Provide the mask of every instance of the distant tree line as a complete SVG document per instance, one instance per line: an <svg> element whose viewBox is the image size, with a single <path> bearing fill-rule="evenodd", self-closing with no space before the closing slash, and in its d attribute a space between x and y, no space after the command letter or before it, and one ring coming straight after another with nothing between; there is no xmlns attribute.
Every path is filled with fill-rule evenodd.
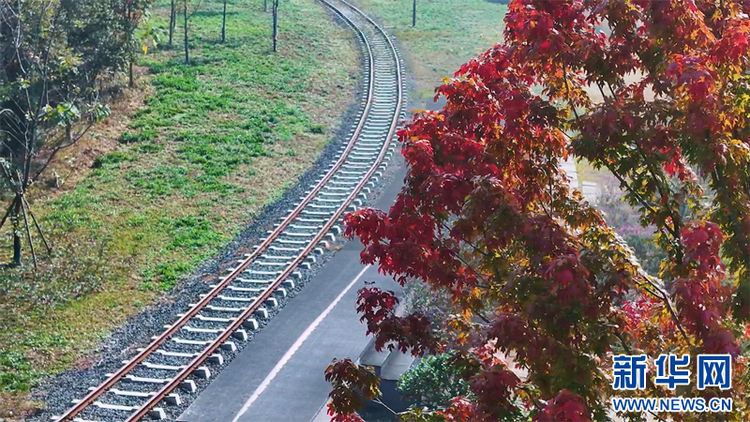
<svg viewBox="0 0 750 422"><path fill-rule="evenodd" d="M170 0L170 21L168 29L168 47L173 49L175 33L178 24L178 20L182 19L184 60L186 64L190 64L190 47L189 22L193 15L200 10L203 5L203 0ZM272 24L272 52L278 52L278 16L279 0L271 0ZM226 27L227 22L228 0L222 0L222 17L221 42L225 43L227 38ZM263 0L264 11L268 12L268 0Z"/></svg>

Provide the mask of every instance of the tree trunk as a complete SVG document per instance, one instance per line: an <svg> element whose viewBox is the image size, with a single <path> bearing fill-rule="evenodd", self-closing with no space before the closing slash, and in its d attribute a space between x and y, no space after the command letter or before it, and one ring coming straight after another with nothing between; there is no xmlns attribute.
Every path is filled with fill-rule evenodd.
<svg viewBox="0 0 750 422"><path fill-rule="evenodd" d="M129 86L130 88L134 88L135 87L134 76L134 66L132 60L129 64Z"/></svg>
<svg viewBox="0 0 750 422"><path fill-rule="evenodd" d="M277 27L278 19L278 0L273 0L272 6L273 10L272 9L273 19L273 35L272 33L273 41L273 52L277 52L277 39L278 31Z"/></svg>
<svg viewBox="0 0 750 422"><path fill-rule="evenodd" d="M168 44L169 48L173 48L173 39L174 31L176 27L176 0L171 0L170 16L169 33L169 40Z"/></svg>
<svg viewBox="0 0 750 422"><path fill-rule="evenodd" d="M131 58L128 64L128 87L133 88L135 87L135 80L133 77L133 59ZM130 7L132 6L129 1L123 13L125 18L128 22L128 26L133 25L133 9Z"/></svg>
<svg viewBox="0 0 750 422"><path fill-rule="evenodd" d="M183 10L184 18L184 42L185 60L185 64L190 64L189 51L188 23L188 10L187 1L189 0L184 0L184 6Z"/></svg>
<svg viewBox="0 0 750 422"><path fill-rule="evenodd" d="M23 172L19 179L20 190L16 190L15 201L15 205L12 216L14 229L14 247L13 266L20 266L22 263L22 252L21 239L19 235L20 227L20 218L25 218L25 213L23 201L23 195L26 192L31 180L31 170L32 160L34 156L34 146L37 142L39 134L38 131L38 121L33 120L29 128L29 132L26 138L25 154L23 160ZM30 232L26 231L30 241Z"/></svg>
<svg viewBox="0 0 750 422"><path fill-rule="evenodd" d="M269 11L267 9L267 1L269 0L264 0L264 10L265 12Z"/></svg>
<svg viewBox="0 0 750 422"><path fill-rule="evenodd" d="M412 23L412 27L415 27L416 25L416 16L417 4L417 0L413 0L413 4Z"/></svg>
<svg viewBox="0 0 750 422"><path fill-rule="evenodd" d="M129 65L129 88L134 88L135 86L133 66L133 62L131 58ZM129 5L128 7L128 19L131 23L133 20L133 12Z"/></svg>
<svg viewBox="0 0 750 422"><path fill-rule="evenodd" d="M12 266L22 266L22 248L21 237L19 236L20 228L18 225L21 212L21 208L22 204L20 200L20 194L17 192L14 202L15 204L11 216L11 220L13 228L13 253Z"/></svg>
<svg viewBox="0 0 750 422"><path fill-rule="evenodd" d="M223 44L226 40L226 27L227 7L227 0L224 0L223 5L223 9L222 30L222 42Z"/></svg>

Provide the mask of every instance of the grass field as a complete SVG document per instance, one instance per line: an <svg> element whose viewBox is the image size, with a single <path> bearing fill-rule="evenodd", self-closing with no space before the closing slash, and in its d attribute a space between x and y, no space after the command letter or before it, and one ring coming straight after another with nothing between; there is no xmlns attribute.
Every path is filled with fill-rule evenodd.
<svg viewBox="0 0 750 422"><path fill-rule="evenodd" d="M119 322L150 304L228 242L265 205L274 200L307 169L330 139L346 107L355 101L359 53L350 30L334 24L328 12L314 0L284 0L280 13L279 54L270 53L271 18L258 0L231 0L226 44L220 44L221 1L203 1L203 8L190 19L193 64L183 65L180 44L182 33L178 25L174 51L160 47L140 60L150 74L139 81L147 95L133 117L113 116L117 123L100 127L77 148L81 156L67 152L52 167L60 176L70 175L59 190L40 185L31 196L33 208L56 248L53 258L44 260L35 274L27 268L0 272L0 399L0 418L13 416L8 411L34 405L23 402L23 395L47 374L58 372L76 363ZM166 27L168 1L160 1L152 14L151 24ZM10 258L10 232L2 231L3 261Z"/></svg>
<svg viewBox="0 0 750 422"><path fill-rule="evenodd" d="M415 85L411 96L415 103L410 104L409 109L427 108L431 105L435 87L441 84L444 77L451 77L462 64L496 44L502 42L503 19L507 10L506 2L482 0L417 0L417 18L416 27L412 28L412 1L404 0L353 0L351 1L369 13L385 26L397 39Z"/></svg>

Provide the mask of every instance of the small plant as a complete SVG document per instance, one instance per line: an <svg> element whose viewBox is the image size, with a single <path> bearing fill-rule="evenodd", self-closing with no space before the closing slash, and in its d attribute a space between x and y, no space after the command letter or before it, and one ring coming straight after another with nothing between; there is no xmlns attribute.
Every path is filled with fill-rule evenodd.
<svg viewBox="0 0 750 422"><path fill-rule="evenodd" d="M106 165L115 165L124 162L129 161L133 161L134 158L125 153L121 152L113 152L97 158L96 158L93 165L94 168L100 168Z"/></svg>
<svg viewBox="0 0 750 422"><path fill-rule="evenodd" d="M193 265L189 263L179 262L165 262L143 272L145 280L142 286L144 290L153 290L170 291L176 286L180 278L193 269Z"/></svg>
<svg viewBox="0 0 750 422"><path fill-rule="evenodd" d="M40 373L34 369L31 363L23 354L12 351L0 351L0 390L27 391L31 388L34 380Z"/></svg>
<svg viewBox="0 0 750 422"><path fill-rule="evenodd" d="M120 137L119 142L124 144L144 142L150 141L154 140L157 136L157 131L151 128L147 128L149 129L144 129L139 133L124 132Z"/></svg>
<svg viewBox="0 0 750 422"><path fill-rule="evenodd" d="M142 144L137 147L137 151L144 153L154 153L163 151L166 148L162 145L154 144L146 143L148 144Z"/></svg>

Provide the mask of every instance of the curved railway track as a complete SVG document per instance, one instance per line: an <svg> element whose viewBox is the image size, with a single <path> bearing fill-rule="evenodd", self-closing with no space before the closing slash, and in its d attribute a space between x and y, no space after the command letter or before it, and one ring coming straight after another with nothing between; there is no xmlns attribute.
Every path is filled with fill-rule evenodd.
<svg viewBox="0 0 750 422"><path fill-rule="evenodd" d="M66 413L52 418L58 422L121 421L134 422L144 418L165 419L170 406L181 404L181 391L196 392L195 378L207 379L213 376L206 362L222 365L224 361L223 351L234 352L248 341L248 331L258 329L258 318L268 318L268 308L279 306L279 301L302 275L299 269L309 269L316 253L322 253L327 241L340 234L341 228L337 224L345 212L361 204L359 197L373 185L374 176L381 175L395 149L391 141L402 113L403 91L401 68L397 51L387 34L373 21L355 7L343 0L318 0L334 11L358 34L365 57L367 94L360 109L360 119L338 159L321 179L260 244L225 277L217 279L211 290L182 314L146 347L98 386L90 388L90 393L81 400L76 400Z"/></svg>

